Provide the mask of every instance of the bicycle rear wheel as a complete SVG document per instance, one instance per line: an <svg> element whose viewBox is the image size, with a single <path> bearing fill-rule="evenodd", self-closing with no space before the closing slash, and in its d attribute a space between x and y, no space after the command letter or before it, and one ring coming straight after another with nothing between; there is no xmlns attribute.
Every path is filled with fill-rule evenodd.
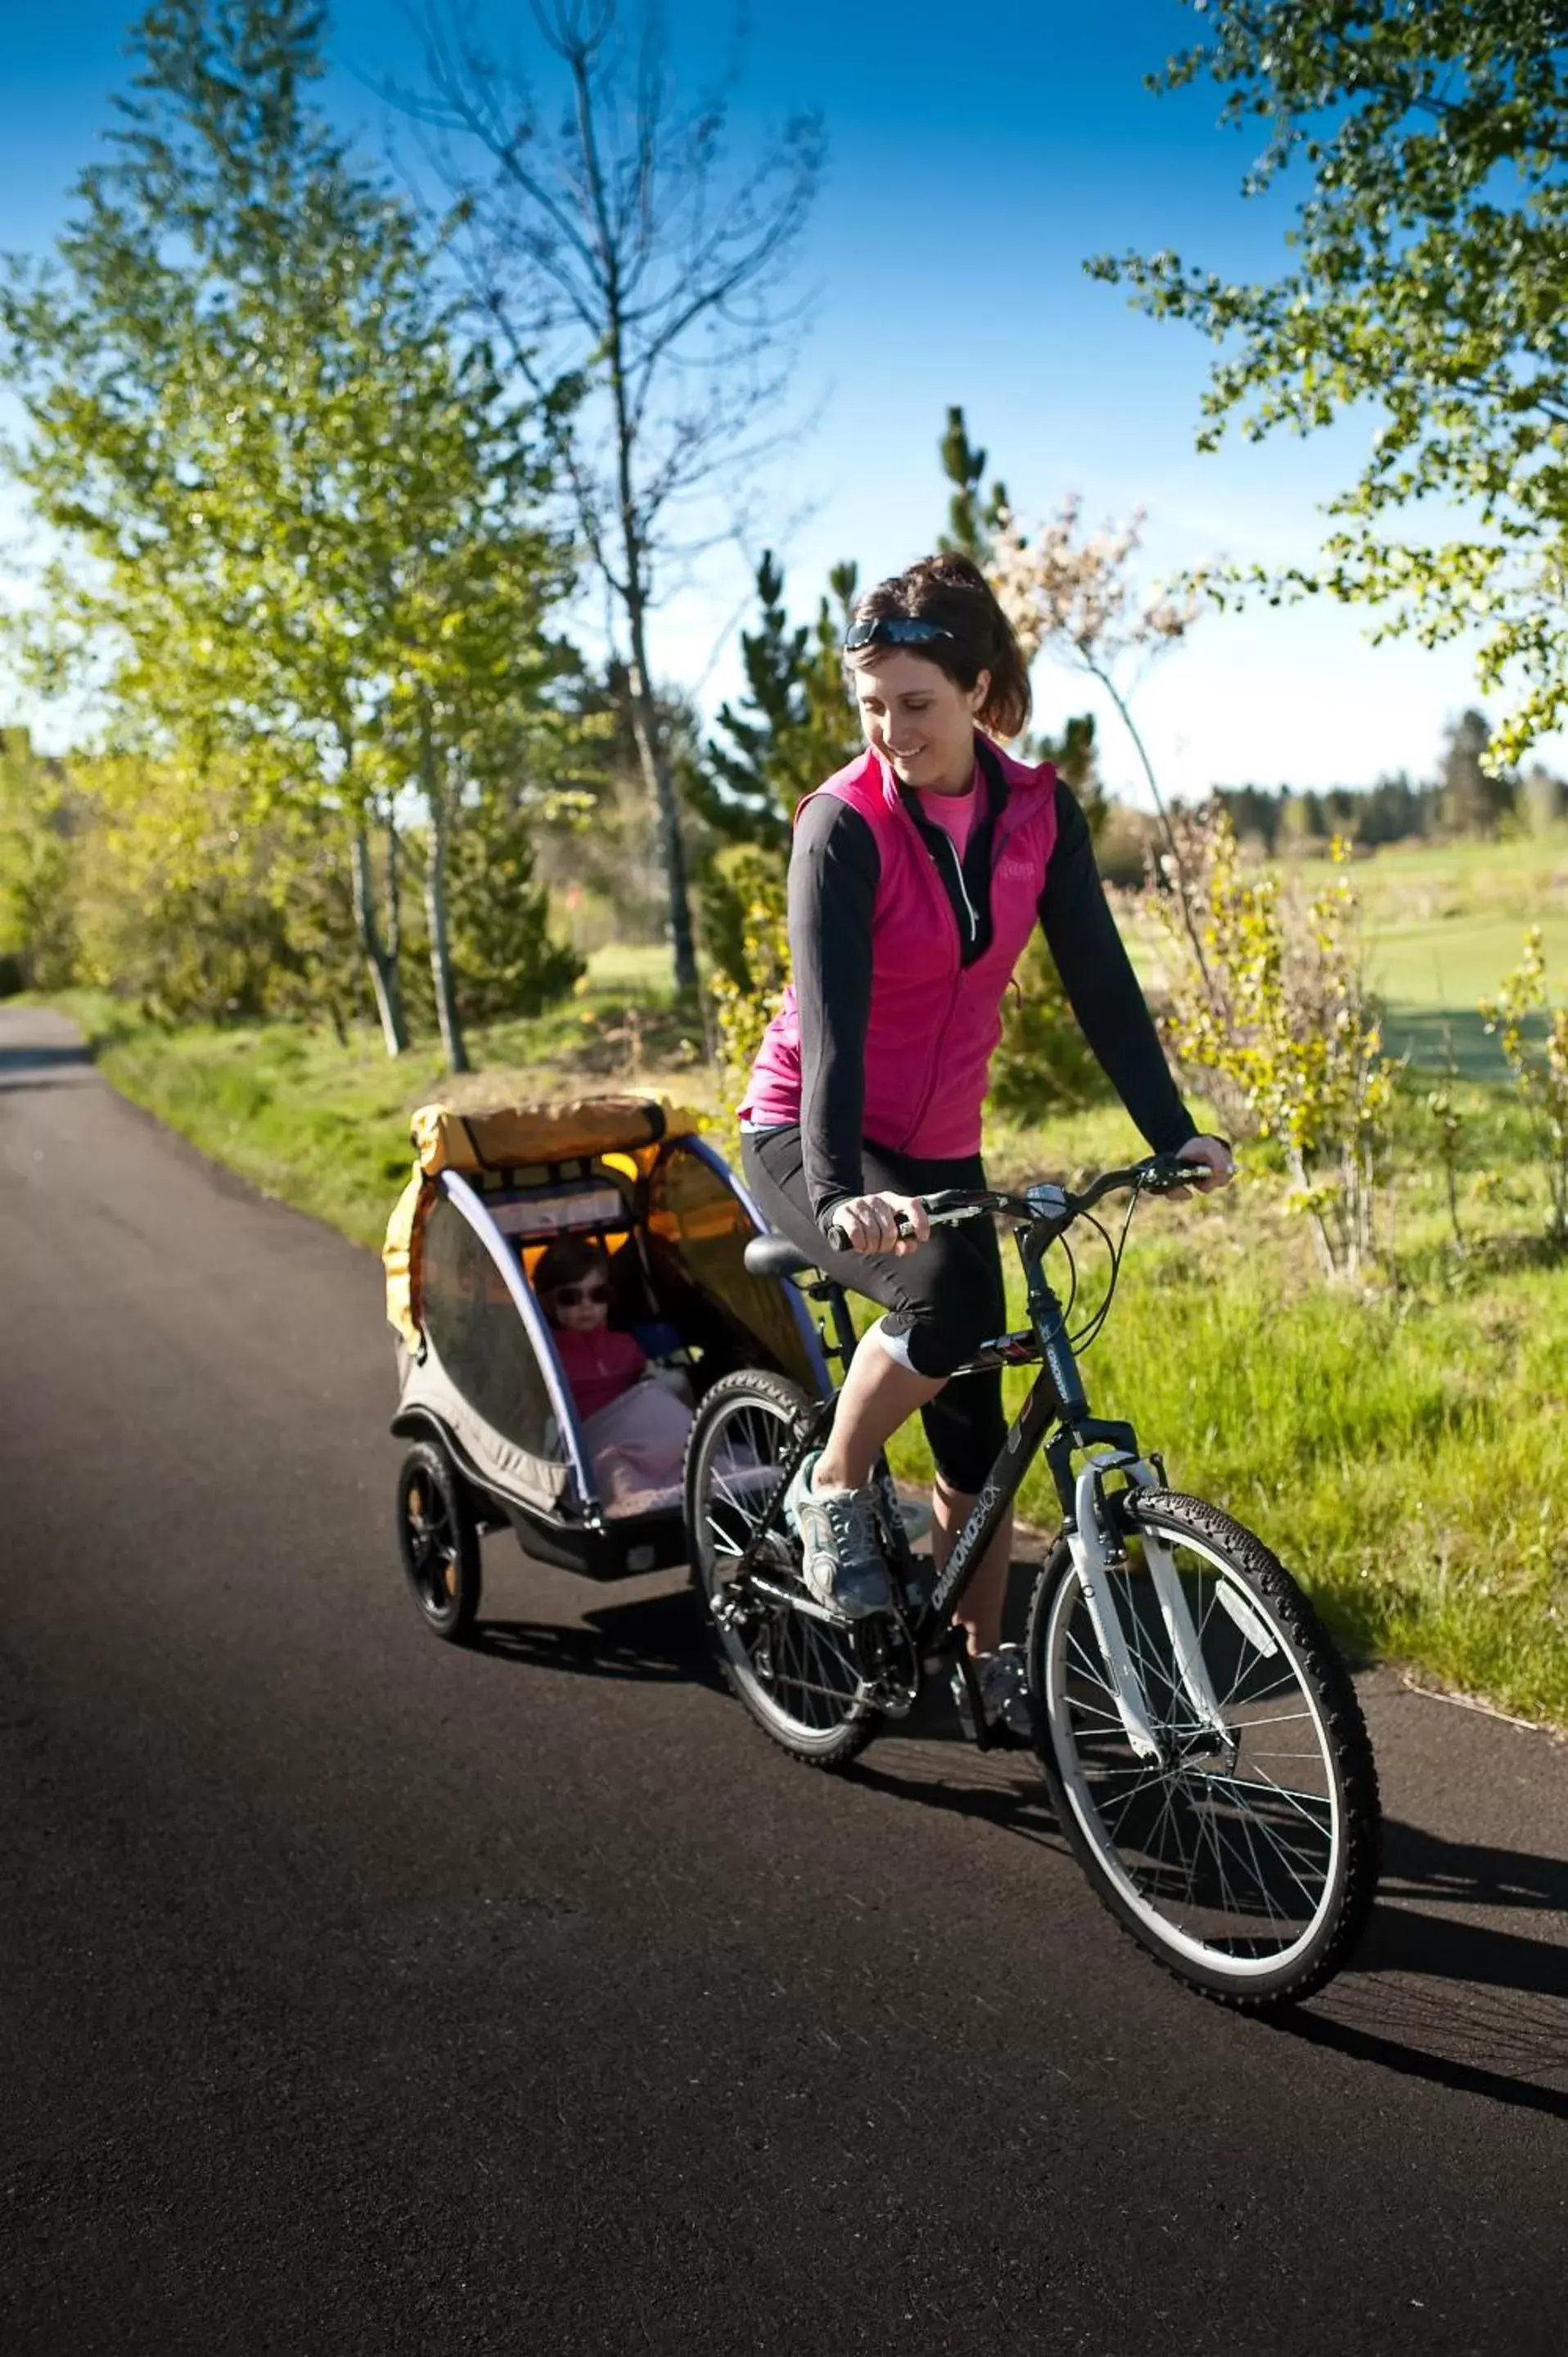
<svg viewBox="0 0 1568 2357"><path fill-rule="evenodd" d="M840 1767L859 1753L875 1730L877 1712L867 1699L866 1637L862 1630L815 1615L799 1578L800 1547L779 1503L786 1465L816 1409L803 1392L784 1379L749 1369L722 1379L703 1399L688 1445L685 1480L692 1579L708 1612L720 1663L729 1686L760 1727L793 1756L824 1768ZM735 1612L725 1594L748 1548L757 1571L774 1592Z"/></svg>
<svg viewBox="0 0 1568 2357"><path fill-rule="evenodd" d="M1123 1725L1112 1680L1066 1543L1054 1549L1035 1592L1027 1642L1031 1684L1043 1711L1045 1768L1062 1828L1102 1902L1141 1944L1189 1986L1234 2007L1261 2011L1303 1999L1339 1968L1362 1929L1376 1889L1380 1809L1375 1768L1355 1690L1316 1615L1291 1576L1250 1532L1200 1500L1145 1490L1118 1499L1126 1558L1106 1577L1160 1754L1144 1758ZM1144 1546L1145 1538L1168 1550L1187 1604L1219 1724L1206 1717L1183 1675Z"/></svg>

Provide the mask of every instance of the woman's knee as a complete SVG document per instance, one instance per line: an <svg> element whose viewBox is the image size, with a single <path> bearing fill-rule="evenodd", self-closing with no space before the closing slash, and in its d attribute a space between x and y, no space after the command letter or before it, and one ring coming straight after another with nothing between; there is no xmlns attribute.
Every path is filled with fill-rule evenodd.
<svg viewBox="0 0 1568 2357"><path fill-rule="evenodd" d="M926 1433L939 1482L949 1491L972 1496L981 1491L1002 1451L1006 1431L1000 1372L994 1369L948 1383L922 1413Z"/></svg>
<svg viewBox="0 0 1568 2357"><path fill-rule="evenodd" d="M996 1289L985 1283L983 1273L948 1265L920 1294L885 1321L899 1340L899 1348L913 1371L930 1377L950 1375L1002 1330L1005 1310Z"/></svg>

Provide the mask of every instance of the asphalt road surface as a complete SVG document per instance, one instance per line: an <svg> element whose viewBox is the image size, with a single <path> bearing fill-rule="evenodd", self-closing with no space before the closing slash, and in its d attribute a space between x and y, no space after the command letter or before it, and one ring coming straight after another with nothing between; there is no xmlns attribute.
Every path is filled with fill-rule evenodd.
<svg viewBox="0 0 1568 2357"><path fill-rule="evenodd" d="M489 1540L480 1645L444 1649L416 1623L392 1544L392 1365L375 1260L227 1178L112 1094L50 1016L0 1009L0 2349L22 2352L1563 2352L1568 2336L1568 1748L1373 1677L1365 1689L1390 1817L1385 1895L1358 1964L1284 2029L1239 2020L1182 1991L1125 1942L1086 1889L1024 1769L966 1749L939 1707L832 1780L779 1755L715 1685L676 1577L603 1590L525 1562L509 1536Z"/></svg>

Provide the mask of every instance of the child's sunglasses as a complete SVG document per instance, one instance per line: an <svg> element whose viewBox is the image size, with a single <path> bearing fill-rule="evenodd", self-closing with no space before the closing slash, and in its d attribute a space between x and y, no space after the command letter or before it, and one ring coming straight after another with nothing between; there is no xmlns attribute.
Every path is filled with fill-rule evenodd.
<svg viewBox="0 0 1568 2357"><path fill-rule="evenodd" d="M588 1303L596 1304L607 1304L610 1298L610 1287L603 1280L590 1283L561 1285L552 1289L552 1298L561 1306L568 1308Z"/></svg>

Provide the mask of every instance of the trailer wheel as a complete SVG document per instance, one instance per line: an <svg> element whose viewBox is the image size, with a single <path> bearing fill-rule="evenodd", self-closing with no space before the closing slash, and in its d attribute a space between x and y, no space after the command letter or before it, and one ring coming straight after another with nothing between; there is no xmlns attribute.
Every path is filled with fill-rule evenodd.
<svg viewBox="0 0 1568 2357"><path fill-rule="evenodd" d="M403 1567L422 1619L434 1634L447 1641L463 1641L470 1630L479 1603L481 1584L480 1547L475 1516L446 1450L431 1441L420 1441L410 1448L400 1470L398 1489L398 1535Z"/></svg>

